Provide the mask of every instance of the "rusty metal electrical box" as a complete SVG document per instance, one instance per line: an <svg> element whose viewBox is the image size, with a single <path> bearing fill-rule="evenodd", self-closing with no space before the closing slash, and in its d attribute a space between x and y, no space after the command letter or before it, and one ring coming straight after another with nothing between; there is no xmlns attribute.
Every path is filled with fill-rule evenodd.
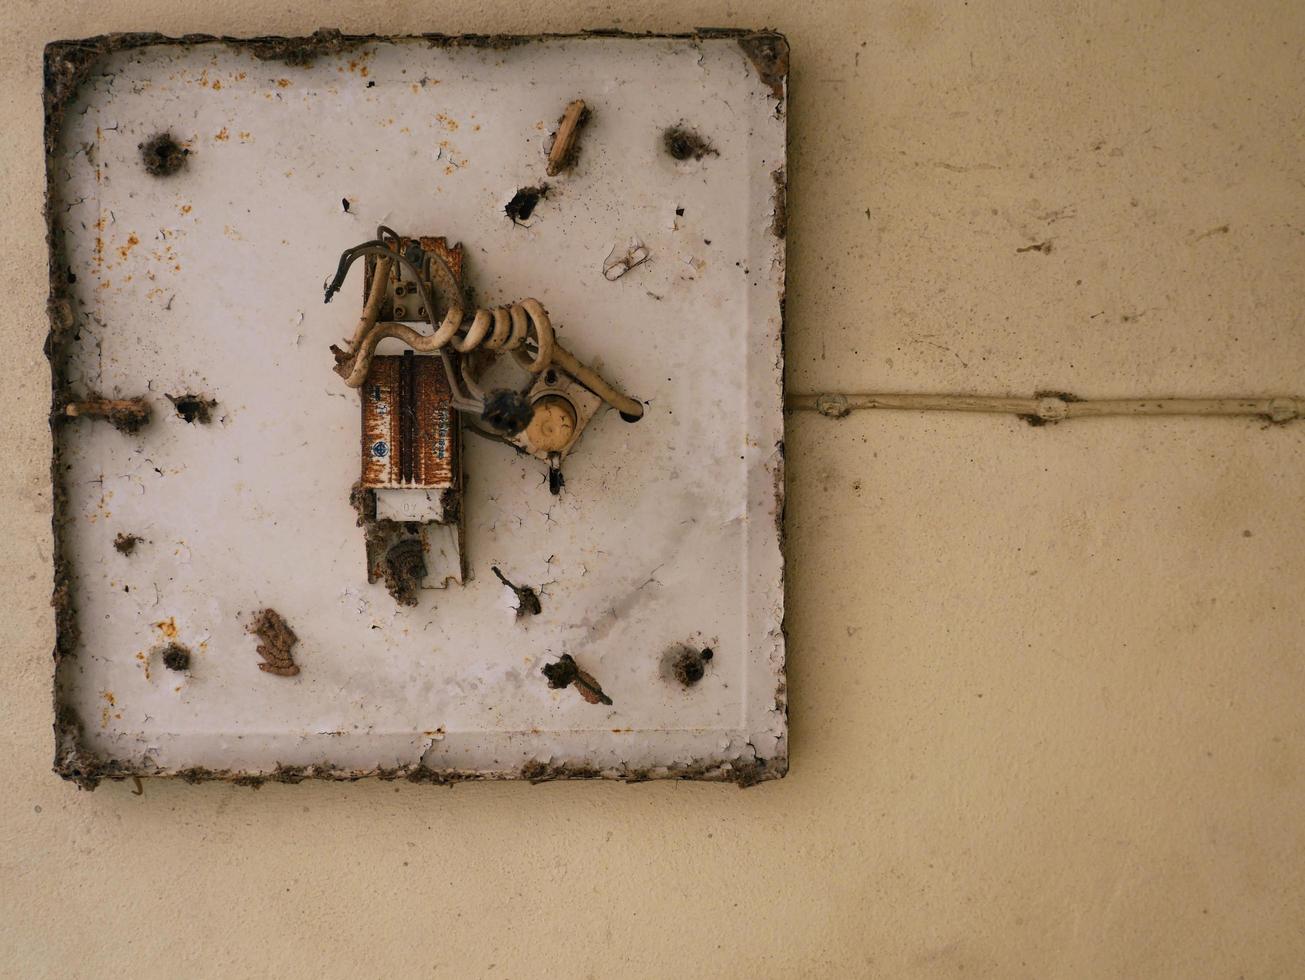
<svg viewBox="0 0 1305 980"><path fill-rule="evenodd" d="M754 784L787 771L783 617L783 346L787 44L776 34L716 30L676 36L351 37L327 30L309 38L106 37L51 45L46 53L54 445L57 771L84 786L135 775L257 781L372 776L418 780L692 777Z"/></svg>

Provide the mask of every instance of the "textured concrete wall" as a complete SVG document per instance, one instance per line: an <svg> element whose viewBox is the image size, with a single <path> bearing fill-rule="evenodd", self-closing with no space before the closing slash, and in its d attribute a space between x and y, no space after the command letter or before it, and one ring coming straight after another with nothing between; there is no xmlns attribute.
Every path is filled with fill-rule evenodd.
<svg viewBox="0 0 1305 980"><path fill-rule="evenodd" d="M9 976L858 976L1290 976L1305 956L1305 735L1303 423L1274 428L1250 420L1084 420L1036 429L1006 417L860 413L844 421L796 416L789 431L791 776L752 790L692 784L417 787L377 783L264 787L107 784L89 795L50 776L50 566L40 71L44 41L116 30L303 33L325 24L356 32L557 30L593 26L664 30L704 25L775 26L792 40L789 364L792 390L1029 392L1050 387L1088 396L1304 393L1305 273L1305 7L1293 2L923 3L650 2L638 7L562 0L495 5L223 3L10 3L0 43L0 258L4 469L3 753L0 807L0 973Z"/></svg>

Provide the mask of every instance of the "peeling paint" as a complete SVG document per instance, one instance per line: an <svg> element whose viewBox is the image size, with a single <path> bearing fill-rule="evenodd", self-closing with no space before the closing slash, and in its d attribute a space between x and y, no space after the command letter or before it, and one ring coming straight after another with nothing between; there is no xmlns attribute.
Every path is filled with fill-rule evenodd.
<svg viewBox="0 0 1305 980"><path fill-rule="evenodd" d="M748 33L739 39L739 44L751 62L761 80L770 90L775 99L781 103L785 97L789 65L789 46L786 38L781 34L770 32Z"/></svg>

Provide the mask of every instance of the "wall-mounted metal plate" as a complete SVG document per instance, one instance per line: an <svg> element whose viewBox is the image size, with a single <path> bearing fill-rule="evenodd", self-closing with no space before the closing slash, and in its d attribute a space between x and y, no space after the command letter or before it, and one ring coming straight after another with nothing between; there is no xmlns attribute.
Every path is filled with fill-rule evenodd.
<svg viewBox="0 0 1305 980"><path fill-rule="evenodd" d="M351 38L325 33L303 40L118 37L51 46L47 54L56 492L57 769L84 784L133 774L239 779L382 776L422 779L688 776L754 782L786 771L782 556L782 344L786 46L776 35L710 34L681 37ZM360 280L325 307L321 289L343 249L369 237L378 223L463 244L466 287L484 306L535 295L548 307L561 342L646 403L645 418L632 425L604 406L566 461L564 492L550 496L545 465L498 442L463 438L465 550L471 577L402 607L368 577L350 489L359 478L360 396L335 377L327 345L354 331ZM575 149L550 177L548 156L561 113L577 98L588 107Z"/></svg>

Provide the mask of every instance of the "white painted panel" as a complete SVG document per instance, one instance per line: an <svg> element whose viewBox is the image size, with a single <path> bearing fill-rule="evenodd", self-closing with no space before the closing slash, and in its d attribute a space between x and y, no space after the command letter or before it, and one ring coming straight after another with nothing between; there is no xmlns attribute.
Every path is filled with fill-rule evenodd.
<svg viewBox="0 0 1305 980"><path fill-rule="evenodd" d="M297 68L218 43L152 46L111 54L68 109L54 181L79 332L66 380L75 390L150 397L156 417L136 435L83 419L60 428L67 499L63 537L82 640L61 671L61 697L81 720L86 751L140 773L202 768L227 774L268 773L283 765L509 776L553 765L616 775L721 774L764 759L770 775L784 770L781 342L783 243L772 232L776 172L785 162L784 112L735 39L569 38L496 49L383 40ZM333 374L327 345L352 332L362 298L359 270L329 306L321 291L342 250L370 237L382 221L404 234L442 235L465 246L467 286L481 304L535 296L547 305L564 344L648 405L637 425L602 409L566 464L566 490L550 497L543 464L476 437L465 438L467 584L423 592L417 608L398 608L380 584L368 585L349 489L359 473L358 397ZM296 678L261 673L248 622L262 607L277 608L298 635ZM574 173L544 178L549 135L564 105L579 96L593 108ZM569 652L614 700L610 708L547 686L540 670ZM144 172L137 145L167 129L192 151L180 173L160 178ZM703 680L686 689L667 674L667 652L682 644L714 651ZM710 140L713 154L678 162L664 151L662 130L683 122ZM186 424L163 397L188 391L217 400L212 425ZM512 223L502 208L520 186L550 184L527 227ZM522 619L490 566L541 592L542 614ZM651 257L610 282L604 261L634 237ZM165 670L157 654L172 629L194 656L188 672ZM119 532L143 538L130 557L112 547Z"/></svg>

